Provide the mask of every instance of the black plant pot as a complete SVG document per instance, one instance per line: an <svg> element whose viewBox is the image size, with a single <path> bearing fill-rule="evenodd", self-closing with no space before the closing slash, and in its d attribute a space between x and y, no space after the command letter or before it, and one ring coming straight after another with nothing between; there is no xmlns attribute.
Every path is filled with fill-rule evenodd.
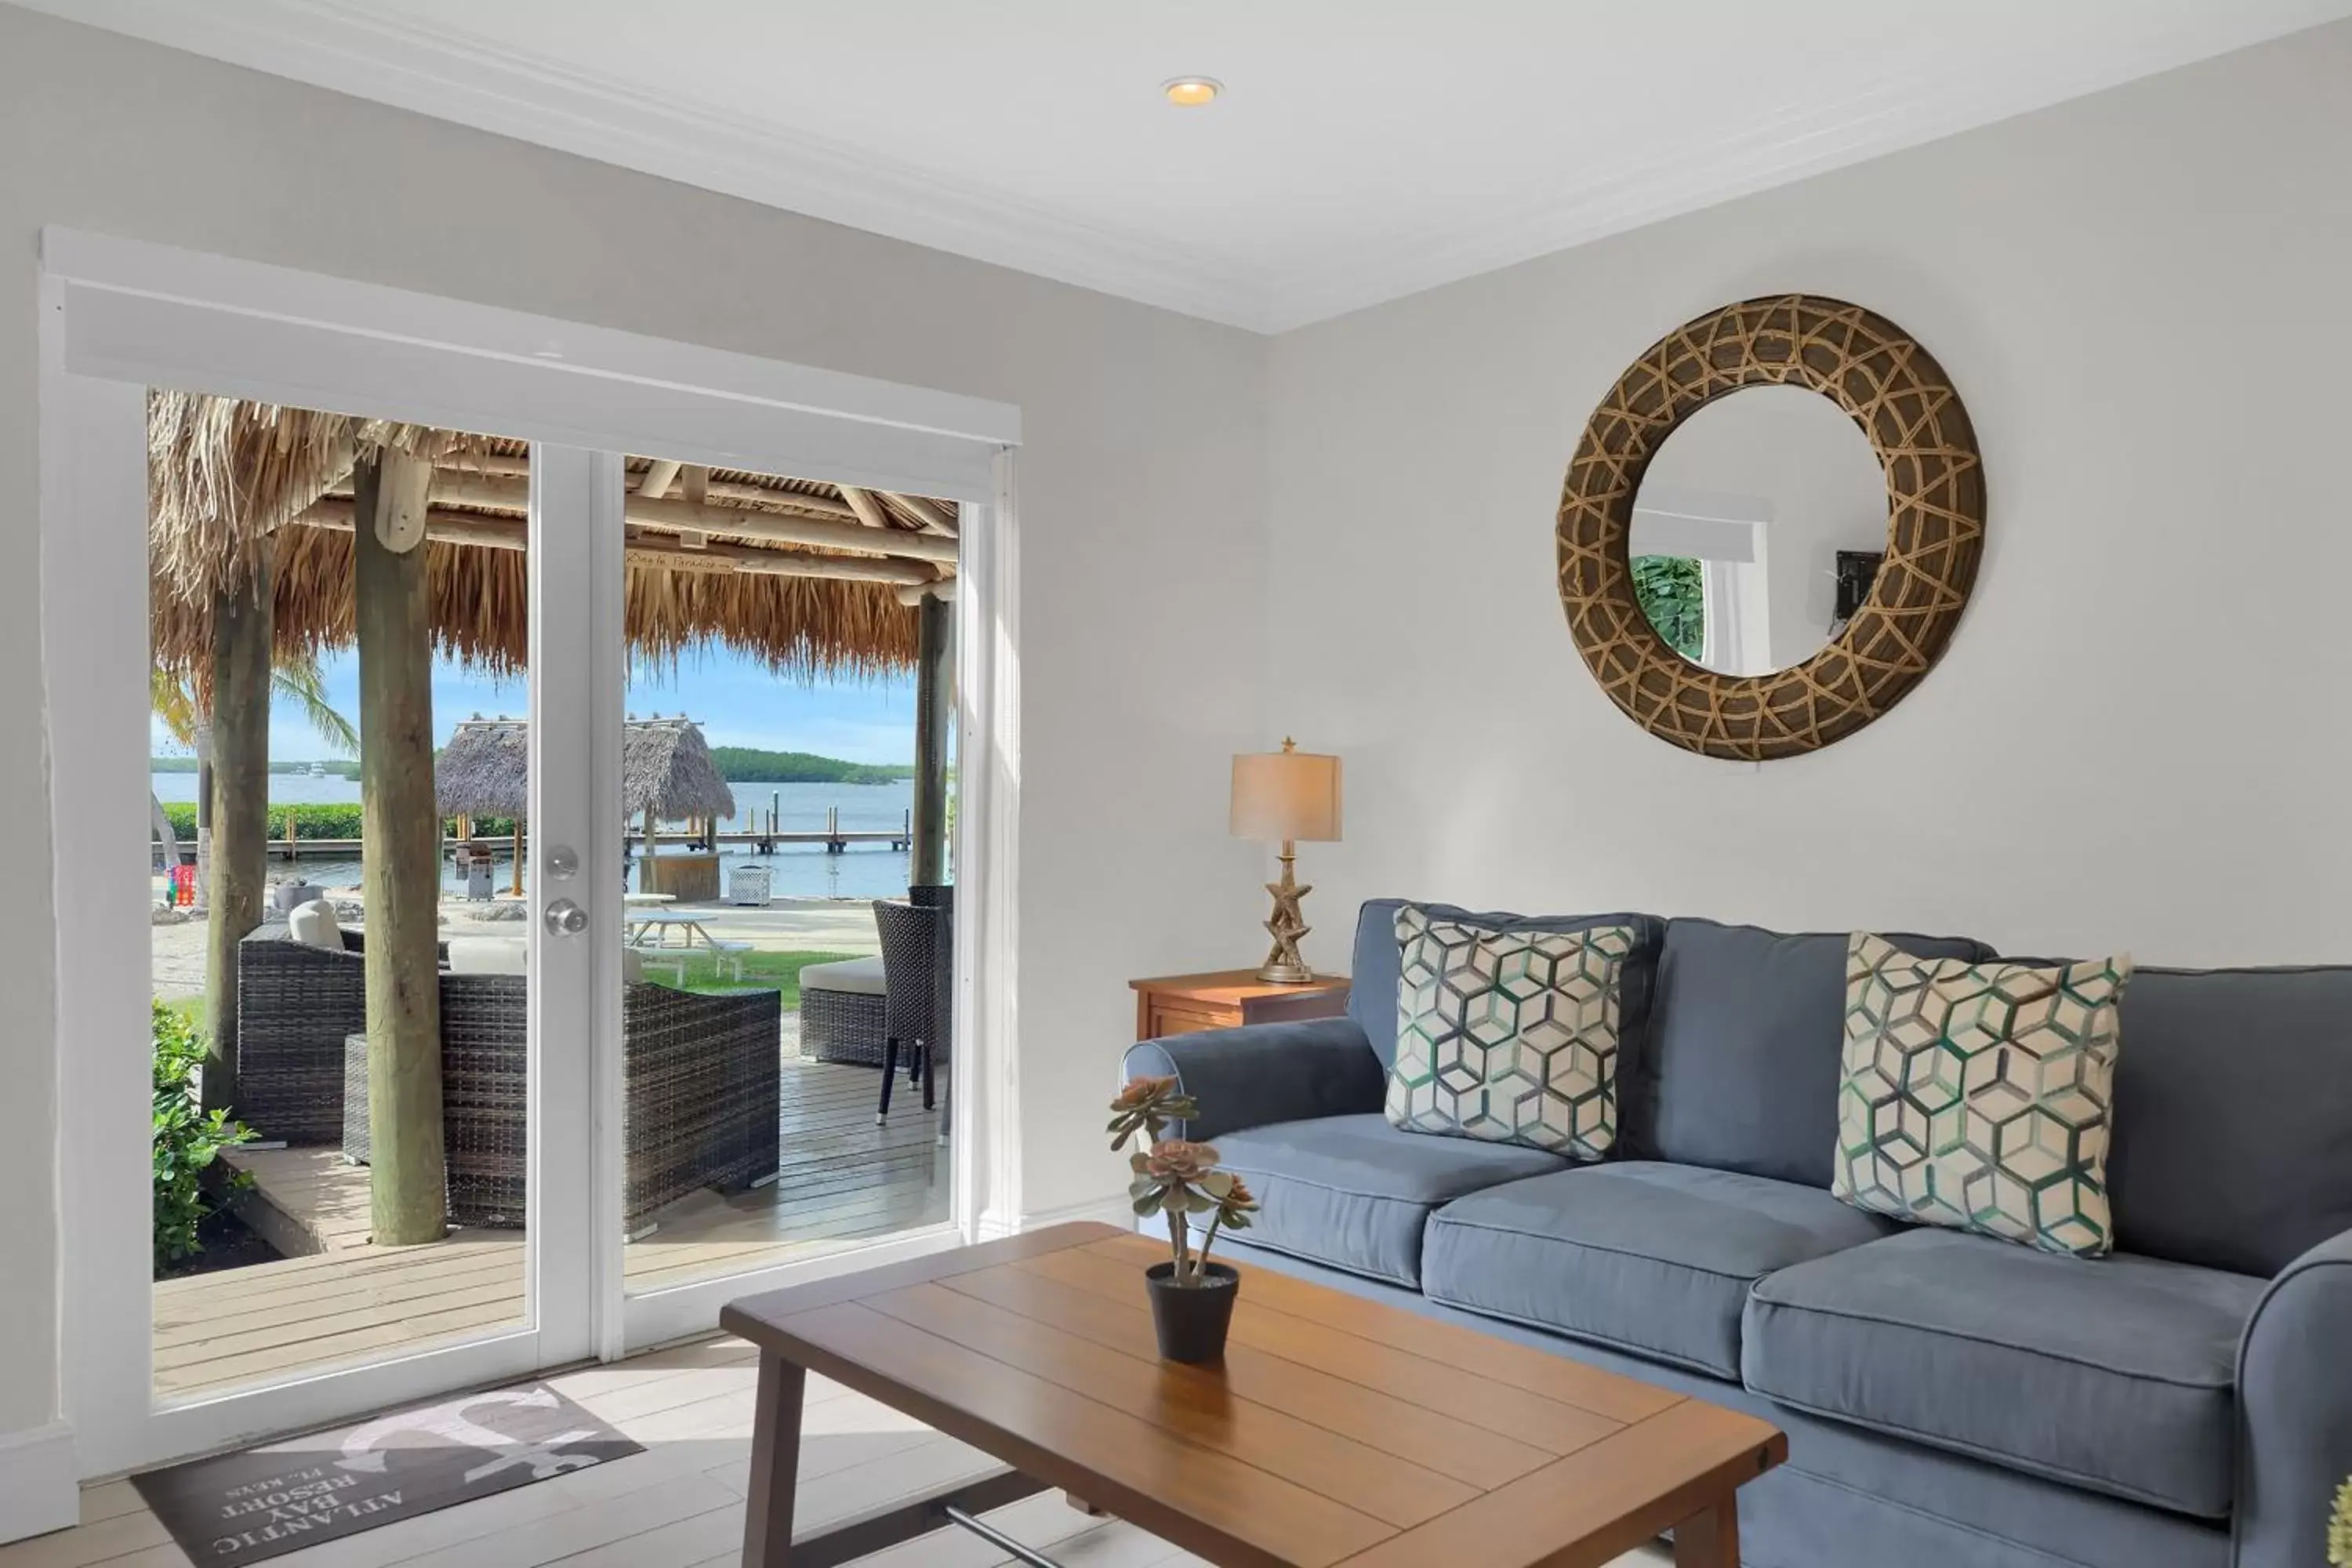
<svg viewBox="0 0 2352 1568"><path fill-rule="evenodd" d="M1160 1263L1147 1268L1146 1279L1161 1357L1185 1364L1221 1361L1239 1284L1237 1270L1222 1264L1206 1264L1201 1285L1182 1288L1173 1282L1173 1263Z"/></svg>

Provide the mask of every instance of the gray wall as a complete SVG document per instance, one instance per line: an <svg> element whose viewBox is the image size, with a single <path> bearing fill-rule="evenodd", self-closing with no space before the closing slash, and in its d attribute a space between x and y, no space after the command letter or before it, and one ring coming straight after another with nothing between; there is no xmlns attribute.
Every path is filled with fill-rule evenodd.
<svg viewBox="0 0 2352 1568"><path fill-rule="evenodd" d="M0 1080L8 1086L10 1131L0 1155L0 1435L44 1423L53 1411L57 1253L51 872L47 846L36 559L36 233L46 223L179 245L1009 401L1022 405L1023 795L1019 1004L1025 1210L1117 1195L1120 1172L1099 1146L1100 1101L1132 1017L1127 976L1254 959L1259 859L1224 836L1227 756L1264 746L1257 681L1264 616L1262 339L0 6L0 508L10 565L0 584L0 821L12 825L0 918Z"/></svg>
<svg viewBox="0 0 2352 1568"><path fill-rule="evenodd" d="M2352 25L2337 25L1278 337L1270 377L1270 563L1286 605L1269 626L1300 737L1349 759L1349 839L1310 856L1323 918L1309 955L1328 964L1345 955L1343 910L1366 894L1437 895L1472 906L1572 911L1628 907L1832 930L1867 925L1967 931L2019 951L2132 952L2145 963L2352 958L2352 832L2346 827L2347 650L2336 594L2352 579L2352 481L2347 481L2352 276ZM1757 767L1705 760L1653 740L1608 703L1575 654L1554 586L1553 517L1567 461L1589 413L1633 357L1675 325L1732 300L1790 289L1842 296L1891 317L1937 354L1967 401L1985 457L1990 527L1975 597L1943 662L1890 716L1820 754Z"/></svg>

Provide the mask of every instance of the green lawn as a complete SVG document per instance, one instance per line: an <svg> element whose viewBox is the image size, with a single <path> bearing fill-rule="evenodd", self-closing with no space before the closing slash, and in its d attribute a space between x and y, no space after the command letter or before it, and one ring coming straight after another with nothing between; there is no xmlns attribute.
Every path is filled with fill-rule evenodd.
<svg viewBox="0 0 2352 1568"><path fill-rule="evenodd" d="M682 983L672 980L667 966L646 976L654 982L700 994L751 989L775 989L782 993L782 1006L788 1011L797 1010L800 1004L800 973L809 965L840 961L860 955L833 952L785 951L755 951L740 954L742 974L740 980L719 971L711 953L698 949L688 952L675 951L662 956L666 962L684 959L686 965ZM646 958L655 958L658 950L645 950Z"/></svg>

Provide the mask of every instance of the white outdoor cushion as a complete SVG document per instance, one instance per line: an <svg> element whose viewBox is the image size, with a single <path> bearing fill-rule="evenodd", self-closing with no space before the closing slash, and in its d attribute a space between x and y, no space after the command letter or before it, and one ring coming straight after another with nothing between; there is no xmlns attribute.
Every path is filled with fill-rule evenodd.
<svg viewBox="0 0 2352 1568"><path fill-rule="evenodd" d="M292 939L306 945L334 952L344 952L344 944L332 904L328 900L319 899L298 905L289 914L289 931Z"/></svg>
<svg viewBox="0 0 2352 1568"><path fill-rule="evenodd" d="M801 971L800 983L803 990L814 989L879 995L887 993L881 957L875 956L808 966Z"/></svg>
<svg viewBox="0 0 2352 1568"><path fill-rule="evenodd" d="M449 972L456 974L524 974L528 973L529 950L527 939L491 937L452 938L448 942Z"/></svg>

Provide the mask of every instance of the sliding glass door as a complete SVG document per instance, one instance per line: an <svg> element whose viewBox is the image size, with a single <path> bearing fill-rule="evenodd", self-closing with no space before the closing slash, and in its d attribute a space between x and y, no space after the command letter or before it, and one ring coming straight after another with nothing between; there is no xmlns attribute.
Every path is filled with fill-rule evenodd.
<svg viewBox="0 0 2352 1568"><path fill-rule="evenodd" d="M971 1131L992 1076L959 1093L979 981L958 900L978 875L951 842L1009 844L1010 769L986 768L964 797L957 761L959 587L1013 421L994 406L118 242L47 236L42 378L45 663L53 749L68 1414L93 1476L709 1330L732 1295L951 1244L973 1228Z"/></svg>

